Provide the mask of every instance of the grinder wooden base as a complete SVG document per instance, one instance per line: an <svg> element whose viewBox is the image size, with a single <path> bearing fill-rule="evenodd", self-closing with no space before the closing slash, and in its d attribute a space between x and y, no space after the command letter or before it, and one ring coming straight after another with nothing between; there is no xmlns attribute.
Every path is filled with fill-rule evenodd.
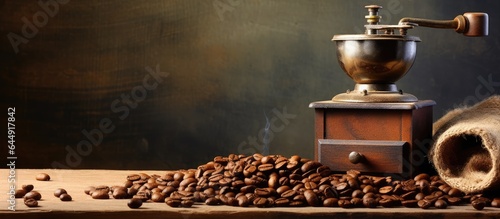
<svg viewBox="0 0 500 219"><path fill-rule="evenodd" d="M407 178L422 172L433 172L426 156L432 141L432 106L436 104L431 100L413 102L387 103L360 103L329 101L312 102L309 108L315 108L315 159L335 171L343 172L351 169L355 169L365 173L378 174L390 174Z"/></svg>

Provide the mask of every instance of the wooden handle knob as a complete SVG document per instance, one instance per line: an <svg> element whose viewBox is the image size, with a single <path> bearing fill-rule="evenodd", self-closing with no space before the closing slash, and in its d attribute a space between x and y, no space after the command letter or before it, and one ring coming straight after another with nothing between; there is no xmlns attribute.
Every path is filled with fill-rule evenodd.
<svg viewBox="0 0 500 219"><path fill-rule="evenodd" d="M363 162L365 158L364 157L361 153L354 151L349 154L349 161L354 164L357 164Z"/></svg>

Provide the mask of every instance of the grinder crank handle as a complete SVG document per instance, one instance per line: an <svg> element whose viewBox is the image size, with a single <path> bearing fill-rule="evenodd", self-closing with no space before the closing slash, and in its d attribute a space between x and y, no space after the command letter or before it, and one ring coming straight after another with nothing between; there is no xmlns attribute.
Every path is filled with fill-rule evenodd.
<svg viewBox="0 0 500 219"><path fill-rule="evenodd" d="M412 18L408 17L402 18L399 22L400 25L405 24L415 24L419 26L429 27L434 28L438 28L455 29L455 32L462 33L466 36L473 37L488 36L488 14L480 12L468 12L461 15L456 16L453 20L435 20L419 18Z"/></svg>

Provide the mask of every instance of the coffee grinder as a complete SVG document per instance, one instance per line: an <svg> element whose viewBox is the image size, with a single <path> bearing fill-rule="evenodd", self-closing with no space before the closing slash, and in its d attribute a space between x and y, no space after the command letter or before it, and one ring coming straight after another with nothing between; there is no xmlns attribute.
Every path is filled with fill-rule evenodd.
<svg viewBox="0 0 500 219"><path fill-rule="evenodd" d="M417 27L449 28L468 36L488 36L488 15L484 13L466 13L451 20L435 20L416 18L402 18L397 25L379 25L380 17L378 11L383 7L375 5L367 5L368 13L365 34L334 35L332 39L336 44L338 62L345 73L356 83L353 89L335 96L330 100L310 103L309 107L315 109L315 159L339 173L352 169L377 175L394 175L406 178L422 172L430 171L431 167L426 157L432 140L432 108L436 103L431 100L420 100L415 96L398 89L395 82L405 75L415 60L417 42L420 42L420 37L407 35L408 30Z"/></svg>

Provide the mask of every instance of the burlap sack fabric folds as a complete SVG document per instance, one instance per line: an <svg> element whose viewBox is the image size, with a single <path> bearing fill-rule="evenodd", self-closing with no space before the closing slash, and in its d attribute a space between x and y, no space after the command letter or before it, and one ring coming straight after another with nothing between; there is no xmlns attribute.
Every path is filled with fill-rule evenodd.
<svg viewBox="0 0 500 219"><path fill-rule="evenodd" d="M429 157L441 178L451 186L459 189L466 193L472 193L489 191L496 192L500 192L500 96L493 96L471 107L458 108L451 111L434 123L433 128L434 144L429 153Z"/></svg>

